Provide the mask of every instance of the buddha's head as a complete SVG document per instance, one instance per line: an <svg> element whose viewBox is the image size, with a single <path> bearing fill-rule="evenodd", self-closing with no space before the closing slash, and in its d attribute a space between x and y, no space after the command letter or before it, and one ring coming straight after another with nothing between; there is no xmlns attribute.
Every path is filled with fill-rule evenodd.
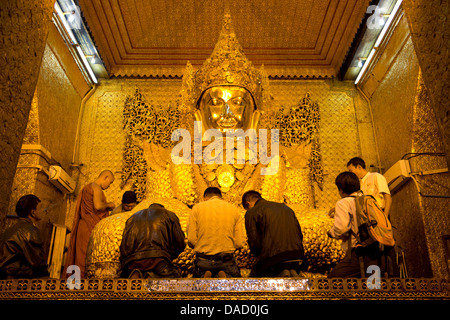
<svg viewBox="0 0 450 320"><path fill-rule="evenodd" d="M195 107L195 117L197 121L202 121L203 129L217 129L223 132L239 129L257 129L261 111L263 107L265 98L268 94L267 86L268 81L263 68L258 71L246 57L237 39L231 24L231 16L226 12L221 33L213 52L198 71L194 73L189 63L183 78L183 86L182 95L189 96ZM262 86L266 86L265 91Z"/></svg>
<svg viewBox="0 0 450 320"><path fill-rule="evenodd" d="M237 86L214 86L204 91L198 103L198 112L205 128L210 129L217 129L223 132L230 130L241 129L246 130L255 126L256 117L258 113L255 106L254 100L251 94L247 89Z"/></svg>

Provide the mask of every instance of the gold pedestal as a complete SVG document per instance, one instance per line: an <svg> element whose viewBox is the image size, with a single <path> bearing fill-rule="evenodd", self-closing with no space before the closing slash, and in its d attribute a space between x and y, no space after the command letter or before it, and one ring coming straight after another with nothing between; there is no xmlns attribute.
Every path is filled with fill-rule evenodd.
<svg viewBox="0 0 450 320"><path fill-rule="evenodd" d="M344 279L340 278L331 279L323 278L310 279L306 278L244 278L210 279L124 279L81 279L80 289L69 289L65 280L59 279L24 279L0 280L0 299L43 300L104 300L209 300L282 300L286 299L303 300L328 300L332 299L359 300L372 300L376 299L391 300L437 300L450 300L450 279L433 278L381 279L381 289L368 289L365 279L348 278Z"/></svg>

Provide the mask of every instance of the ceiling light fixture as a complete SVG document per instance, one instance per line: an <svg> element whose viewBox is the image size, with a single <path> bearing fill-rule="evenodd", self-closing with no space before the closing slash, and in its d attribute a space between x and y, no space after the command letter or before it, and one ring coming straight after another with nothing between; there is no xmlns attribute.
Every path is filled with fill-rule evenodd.
<svg viewBox="0 0 450 320"><path fill-rule="evenodd" d="M390 14L380 14L380 21L379 19L381 26L385 25L387 19L385 21L385 18L388 18L390 17Z"/></svg>
<svg viewBox="0 0 450 320"><path fill-rule="evenodd" d="M355 85L357 85L360 81L362 77L365 73L376 51L377 51L380 44L384 38L393 20L397 13L402 2L402 0L398 0L395 5L391 13L388 15L383 14L383 16L389 16L389 17L383 27L370 53L362 67L355 81ZM359 67L359 63L358 61L358 65Z"/></svg>
<svg viewBox="0 0 450 320"><path fill-rule="evenodd" d="M97 62L97 55L95 54L91 55L85 55L86 58L90 58L90 63L92 64L96 64Z"/></svg>
<svg viewBox="0 0 450 320"><path fill-rule="evenodd" d="M62 14L66 15L70 15L67 20L70 22L73 22L75 18L75 14L76 14L75 10L74 10L70 12L65 12Z"/></svg>
<svg viewBox="0 0 450 320"><path fill-rule="evenodd" d="M367 60L367 58L360 58L362 57L358 58L358 66L360 69L363 65L364 63L362 62Z"/></svg>
<svg viewBox="0 0 450 320"><path fill-rule="evenodd" d="M66 33L68 34L72 43L71 44L77 52L80 59L82 60L84 68L86 69L93 83L97 84L98 82L97 78L94 73L88 61L87 60L85 55L77 41L71 27L68 22L69 22L70 17L74 17L75 11L69 12L64 13L56 0L54 7L59 19L62 23ZM71 14L68 20L63 16L66 14Z"/></svg>

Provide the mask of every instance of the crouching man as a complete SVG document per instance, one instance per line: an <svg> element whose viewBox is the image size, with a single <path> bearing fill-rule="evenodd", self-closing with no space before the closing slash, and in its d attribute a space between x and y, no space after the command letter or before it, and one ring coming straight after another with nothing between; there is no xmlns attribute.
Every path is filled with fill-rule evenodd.
<svg viewBox="0 0 450 320"><path fill-rule="evenodd" d="M136 212L127 220L123 234L120 250L121 273L121 277L138 278L173 278L181 276L180 271L170 262L177 257L185 249L185 236L180 224L179 219L176 214L166 209L162 205L154 203L149 208Z"/></svg>
<svg viewBox="0 0 450 320"><path fill-rule="evenodd" d="M293 210L283 203L274 202L263 199L260 193L251 189L245 193L242 198L242 205L247 211L245 215L245 225L247 233L249 246L251 253L257 257L257 261L253 267L250 276L255 277L297 277L299 272L303 270L306 266L306 262L303 245L303 236L300 225Z"/></svg>
<svg viewBox="0 0 450 320"><path fill-rule="evenodd" d="M29 278L34 278L47 277L49 274L47 267L47 257L44 250L42 237L40 231L36 226L37 222L41 220L43 216L43 211L41 208L41 200L31 193L20 198L16 206L16 212L19 217L16 223L2 234L0 238L0 279Z"/></svg>

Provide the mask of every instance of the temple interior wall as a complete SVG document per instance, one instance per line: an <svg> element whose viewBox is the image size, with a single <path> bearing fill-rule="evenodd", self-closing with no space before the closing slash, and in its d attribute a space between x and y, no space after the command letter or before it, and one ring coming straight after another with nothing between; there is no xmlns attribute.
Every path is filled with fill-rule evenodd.
<svg viewBox="0 0 450 320"><path fill-rule="evenodd" d="M362 90L370 100L373 113L373 124L380 157L380 161L385 171L402 158L409 158L412 172L428 172L447 168L445 155L439 157L436 153L446 154L442 136L439 131L438 124L429 92L424 83L422 73L406 19L402 18L367 82L362 85ZM450 220L448 214L449 199L444 197L449 195L450 183L450 173L446 172L426 175L415 175L416 183L411 178L393 196L391 215L392 223L396 228L395 233L398 243L404 250L409 274L415 276L449 276L444 236L450 234ZM419 153L430 153L433 155L424 155Z"/></svg>
<svg viewBox="0 0 450 320"><path fill-rule="evenodd" d="M77 121L82 100L89 88L82 75L55 26L52 24L49 29L47 41L45 46L36 87L31 104L31 108L16 172L11 190L7 214L15 216L15 205L21 196L28 193L34 194L42 200L42 208L48 208L45 213L45 217L39 224L45 243L49 245L53 224L64 225L69 197L55 187L48 179L48 169L51 164L61 166L69 175L73 174L71 165L77 127ZM13 223L15 219L6 219L6 224L0 226L0 231Z"/></svg>
<svg viewBox="0 0 450 320"><path fill-rule="evenodd" d="M0 148L2 155L0 169L0 227L6 223L6 215L16 168L18 163L21 146L30 110L33 95L37 81L52 14L53 0L35 1L13 1L2 2L2 8L0 12L0 53L0 64L2 72L0 74Z"/></svg>

